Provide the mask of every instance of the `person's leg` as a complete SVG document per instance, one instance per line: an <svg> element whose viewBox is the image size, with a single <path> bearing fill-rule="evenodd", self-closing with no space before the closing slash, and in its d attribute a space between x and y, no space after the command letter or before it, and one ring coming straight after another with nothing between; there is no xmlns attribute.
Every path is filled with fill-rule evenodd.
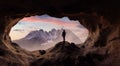
<svg viewBox="0 0 120 66"><path fill-rule="evenodd" d="M64 40L65 42L65 38L64 36Z"/></svg>
<svg viewBox="0 0 120 66"><path fill-rule="evenodd" d="M65 41L65 37L63 37L63 41Z"/></svg>

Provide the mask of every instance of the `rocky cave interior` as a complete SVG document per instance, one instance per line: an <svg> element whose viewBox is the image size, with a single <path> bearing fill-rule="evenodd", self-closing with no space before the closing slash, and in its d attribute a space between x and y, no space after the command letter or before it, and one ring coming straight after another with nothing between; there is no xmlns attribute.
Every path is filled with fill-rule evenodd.
<svg viewBox="0 0 120 66"><path fill-rule="evenodd" d="M120 6L119 2L115 1L104 1L100 0L100 1L93 0L89 1L85 0L59 0L58 1L54 0L44 1L46 0L38 0L34 1L30 0L19 0L21 1L14 0L10 1L2 0L0 2L0 65L3 66L69 66L81 66L79 65L88 66L119 66L120 64L120 19L120 10L119 6ZM79 47L75 46L70 49L71 48L64 49L64 52L60 50L61 49L59 46L62 43L58 43L58 46L55 46L54 48L49 51L45 51L47 52L43 55L42 55L37 51L33 52L27 51L21 48L14 43L12 43L10 38L9 35L10 30L12 26L13 26L20 20L25 17L27 17L35 15L41 15L43 14L48 14L51 16L58 17L62 17L66 16L70 18L72 20L79 20L83 26L84 25L89 31L89 35L87 39L82 46ZM72 43L71 45L67 47L71 47ZM59 50L57 49L56 48L56 47L59 48ZM68 43L66 42L66 44L70 44Z"/></svg>

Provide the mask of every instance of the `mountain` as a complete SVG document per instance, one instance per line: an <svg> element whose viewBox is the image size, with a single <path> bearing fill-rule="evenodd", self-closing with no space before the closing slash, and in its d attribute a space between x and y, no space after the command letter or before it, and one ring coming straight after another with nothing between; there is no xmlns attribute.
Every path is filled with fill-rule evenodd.
<svg viewBox="0 0 120 66"><path fill-rule="evenodd" d="M56 29L52 29L52 30L48 32L41 29L42 30L38 30L30 32L27 36L22 39L32 41L36 42L35 41L42 43L46 42L46 41L55 39L57 36L56 32L57 34L57 30Z"/></svg>
<svg viewBox="0 0 120 66"><path fill-rule="evenodd" d="M55 44L61 41L63 40L61 39L63 39L61 35L62 35L62 31L64 31L62 29L56 30L57 29L52 29L52 30L48 32L41 29L39 30L33 31L28 34L28 35L23 38L22 39L13 41L14 42L18 44L22 47L28 50L32 50L30 51L34 50L47 49L54 46ZM70 42L73 42L77 44L81 42L79 38L70 30L66 29L66 40Z"/></svg>
<svg viewBox="0 0 120 66"><path fill-rule="evenodd" d="M78 64L83 60L80 61L80 57L82 56L80 48L75 45L74 43L70 43L66 41L67 42L59 42L52 48L46 51L48 52L46 53L41 57L39 58L35 61L31 63L31 66L78 66L82 66L83 63L81 63L81 65Z"/></svg>
<svg viewBox="0 0 120 66"><path fill-rule="evenodd" d="M70 30L66 29L65 32L66 30L66 41L73 42L77 44L80 44L81 42L81 40ZM57 42L55 44L63 40L62 35L61 37L63 30L58 30L58 34L57 32L58 35L56 39L53 41Z"/></svg>

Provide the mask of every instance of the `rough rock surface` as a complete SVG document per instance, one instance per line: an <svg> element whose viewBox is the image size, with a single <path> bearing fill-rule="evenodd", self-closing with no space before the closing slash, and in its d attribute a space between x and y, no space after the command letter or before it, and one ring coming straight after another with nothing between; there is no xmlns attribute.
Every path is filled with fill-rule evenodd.
<svg viewBox="0 0 120 66"><path fill-rule="evenodd" d="M119 1L111 1L105 0L107 1L101 0L89 0L91 1L83 0L42 0L34 0L36 1L30 0L0 0L0 50L0 65L7 66L8 66L8 64L12 66L29 66L29 62L25 61L24 59L31 55L23 56L21 58L22 53L16 53L16 49L11 44L11 40L9 36L9 34L11 27L15 25L18 21L24 17L32 16L33 15L37 15L48 14L55 17L61 17L66 16L73 20L79 20L81 24L88 28L89 32L89 36L85 43L84 44L84 55L89 55L90 53L90 58L94 58L94 54L99 54L103 56L105 58L99 61L95 60L93 60L95 64L98 64L95 66L120 66L120 25L120 10L119 5L120 7ZM19 52L23 52L22 50ZM8 59L5 59L6 58Z"/></svg>
<svg viewBox="0 0 120 66"><path fill-rule="evenodd" d="M59 42L59 43L54 46L56 47L52 47L54 48L48 50L47 53L42 56L37 59L39 60L35 60L31 65L32 66L73 66L77 64L76 61L77 61L79 56L83 56L82 55L80 51L80 48L75 45L74 43L64 42Z"/></svg>

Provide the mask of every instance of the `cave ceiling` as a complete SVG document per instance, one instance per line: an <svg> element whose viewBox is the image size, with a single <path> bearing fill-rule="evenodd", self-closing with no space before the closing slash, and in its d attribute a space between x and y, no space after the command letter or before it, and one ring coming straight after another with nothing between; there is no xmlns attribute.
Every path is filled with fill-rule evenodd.
<svg viewBox="0 0 120 66"><path fill-rule="evenodd" d="M119 14L120 8L118 7L119 5L119 1L102 0L11 0L13 1L9 0L1 0L0 3L0 12L1 16L6 15L18 15L20 16L28 14L27 15L27 16L35 14L46 14L46 13L50 15L58 17L63 16L65 15L62 15L63 13L68 14L74 14L82 12L90 13L92 12L96 12L101 15L104 15L108 17L110 16L114 17L112 16L117 17Z"/></svg>

